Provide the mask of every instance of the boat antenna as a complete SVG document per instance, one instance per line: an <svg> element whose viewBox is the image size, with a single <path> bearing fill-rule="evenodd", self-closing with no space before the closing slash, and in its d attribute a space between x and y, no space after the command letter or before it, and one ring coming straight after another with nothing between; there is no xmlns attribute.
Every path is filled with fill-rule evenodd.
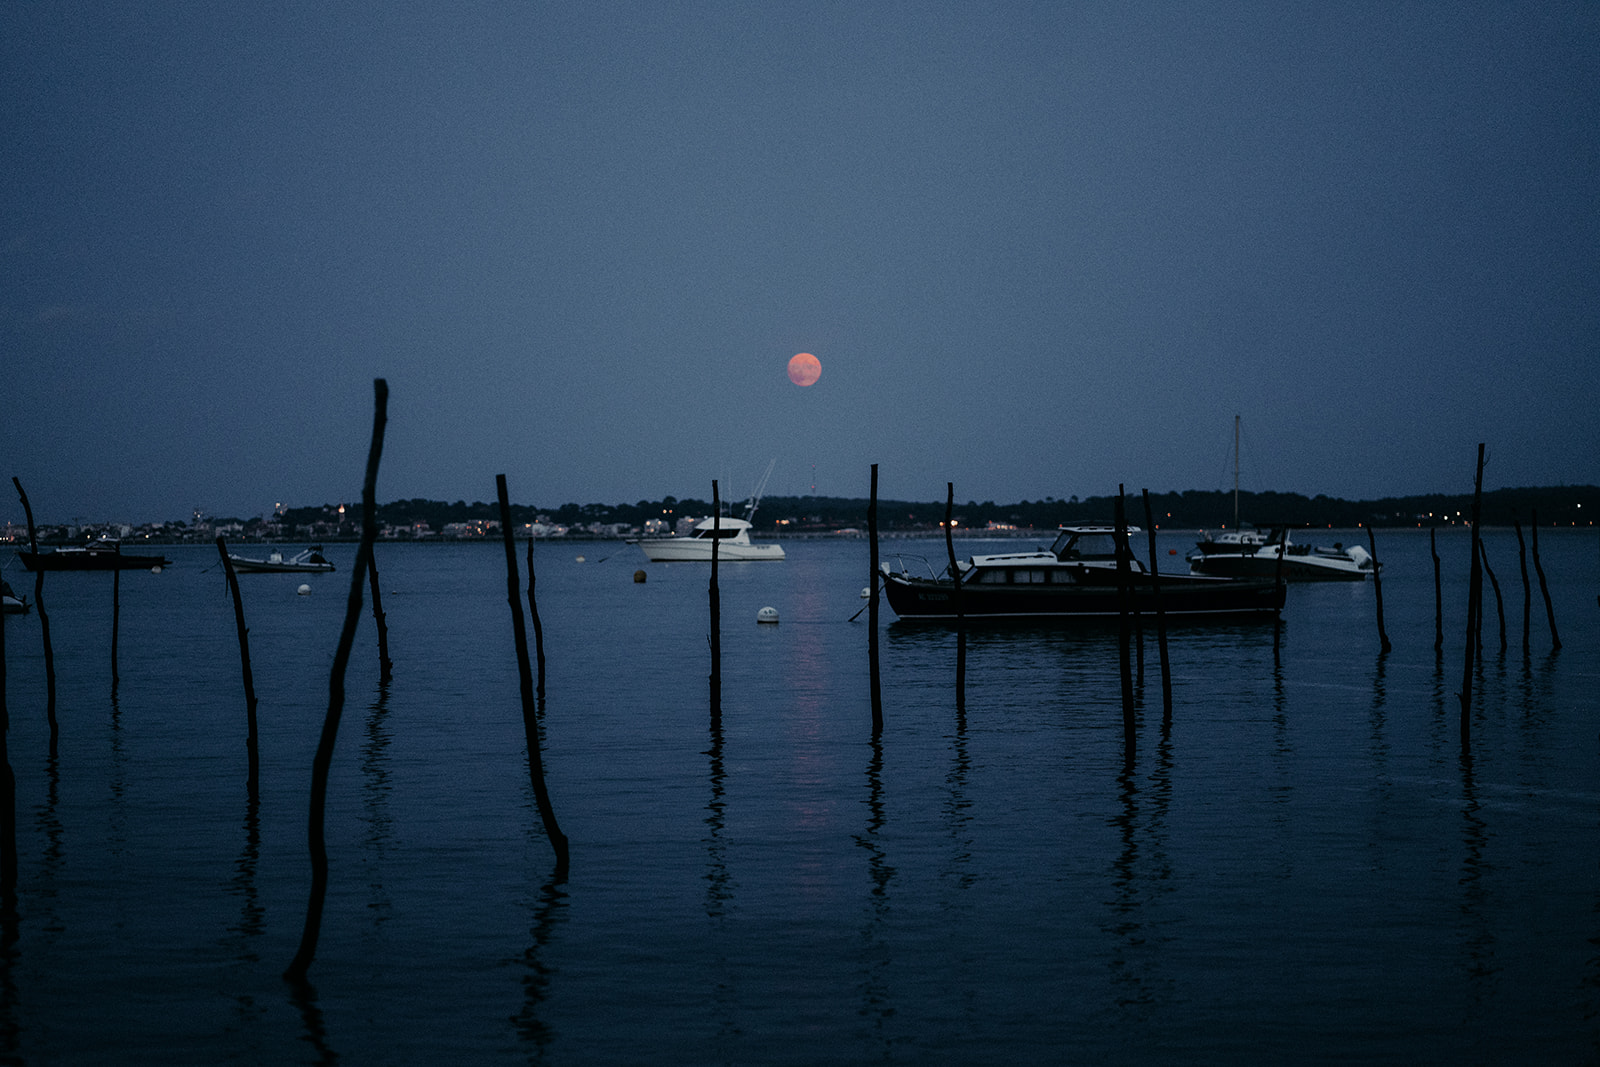
<svg viewBox="0 0 1600 1067"><path fill-rule="evenodd" d="M745 517L745 522L753 522L753 517L765 486L775 466L777 457L773 457L766 471L751 497L749 503Z"/></svg>

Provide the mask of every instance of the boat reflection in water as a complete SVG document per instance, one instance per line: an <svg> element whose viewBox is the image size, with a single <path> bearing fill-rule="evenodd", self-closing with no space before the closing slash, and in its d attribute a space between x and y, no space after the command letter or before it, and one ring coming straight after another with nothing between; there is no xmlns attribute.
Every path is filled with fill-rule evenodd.
<svg viewBox="0 0 1600 1067"><path fill-rule="evenodd" d="M1062 526L1050 549L989 555L975 555L957 563L958 574L934 574L930 564L928 577L913 576L902 555L881 566L889 605L901 619L951 620L957 617L956 587L959 580L960 614L968 619L1033 619L1092 620L1118 617L1125 608L1117 570L1119 537L1112 526ZM1160 574L1157 583L1122 540L1120 548L1128 563L1127 611L1155 614L1158 592L1162 614L1175 620L1239 620L1276 618L1284 603L1284 588L1270 578L1246 580L1190 574Z"/></svg>

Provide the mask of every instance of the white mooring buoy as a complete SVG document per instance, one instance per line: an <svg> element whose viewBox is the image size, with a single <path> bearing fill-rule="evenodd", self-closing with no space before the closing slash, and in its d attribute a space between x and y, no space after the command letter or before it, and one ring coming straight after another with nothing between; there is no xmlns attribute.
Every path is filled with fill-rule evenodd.
<svg viewBox="0 0 1600 1067"><path fill-rule="evenodd" d="M779 621L779 614L775 608L768 606L760 609L757 614L757 622L763 624L777 624Z"/></svg>
<svg viewBox="0 0 1600 1067"><path fill-rule="evenodd" d="M311 592L311 588L309 584L301 584L297 589L297 594L301 596L308 596Z"/></svg>
<svg viewBox="0 0 1600 1067"><path fill-rule="evenodd" d="M871 595L871 588L870 587L863 587L859 596L863 599L868 599Z"/></svg>

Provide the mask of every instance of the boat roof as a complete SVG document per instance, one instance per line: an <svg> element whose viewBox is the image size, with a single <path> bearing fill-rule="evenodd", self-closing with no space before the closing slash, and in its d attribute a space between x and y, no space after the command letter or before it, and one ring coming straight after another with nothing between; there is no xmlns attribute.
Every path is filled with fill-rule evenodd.
<svg viewBox="0 0 1600 1067"><path fill-rule="evenodd" d="M1081 534L1115 534L1118 530L1114 524L1078 524L1076 525L1064 525L1058 526L1058 534L1064 533ZM1142 528L1134 525L1129 525L1124 528L1130 534L1142 532Z"/></svg>
<svg viewBox="0 0 1600 1067"><path fill-rule="evenodd" d="M719 525L721 529L753 528L753 524L747 520L724 516L718 521L713 518L709 517L697 523L694 529L699 530L710 530Z"/></svg>

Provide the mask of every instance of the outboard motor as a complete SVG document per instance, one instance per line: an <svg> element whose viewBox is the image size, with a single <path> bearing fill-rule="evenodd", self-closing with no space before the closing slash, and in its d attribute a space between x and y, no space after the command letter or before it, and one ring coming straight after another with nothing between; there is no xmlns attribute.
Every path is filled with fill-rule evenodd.
<svg viewBox="0 0 1600 1067"><path fill-rule="evenodd" d="M1372 566L1371 557L1368 551L1357 545L1352 545L1344 550L1360 569L1369 570Z"/></svg>

